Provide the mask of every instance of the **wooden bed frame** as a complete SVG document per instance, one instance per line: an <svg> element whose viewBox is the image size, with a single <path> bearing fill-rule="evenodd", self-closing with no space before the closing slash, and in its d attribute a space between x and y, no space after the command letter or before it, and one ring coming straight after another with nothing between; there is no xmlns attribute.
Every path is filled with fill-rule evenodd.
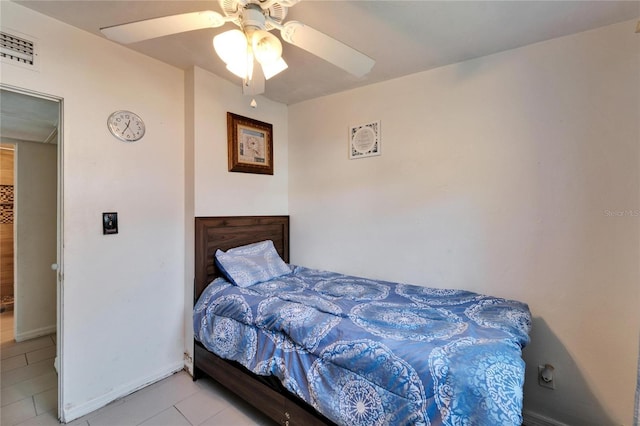
<svg viewBox="0 0 640 426"><path fill-rule="evenodd" d="M309 405L285 389L275 377L257 376L236 362L225 360L208 351L197 339L194 343L194 381L202 375L206 374L255 407L269 417L282 425L333 425L334 423L322 416ZM225 251L231 248L269 239L273 241L276 249L285 262L289 263L289 216L235 216L233 217L195 217L195 268L194 303L208 284L220 274L215 265L214 256L217 249Z"/></svg>

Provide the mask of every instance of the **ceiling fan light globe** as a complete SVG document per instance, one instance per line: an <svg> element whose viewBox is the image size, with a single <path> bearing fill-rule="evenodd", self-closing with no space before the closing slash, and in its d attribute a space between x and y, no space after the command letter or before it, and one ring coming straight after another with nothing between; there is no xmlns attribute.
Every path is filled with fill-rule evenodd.
<svg viewBox="0 0 640 426"><path fill-rule="evenodd" d="M269 32L262 30L253 31L252 37L252 48L257 60L263 65L278 62L282 55L282 45L279 39Z"/></svg>
<svg viewBox="0 0 640 426"><path fill-rule="evenodd" d="M280 59L276 61L268 64L261 64L264 76L266 80L267 80L283 71L289 67L283 58L278 58Z"/></svg>
<svg viewBox="0 0 640 426"><path fill-rule="evenodd" d="M213 39L213 43L214 49L219 57L228 65L231 64L236 64L246 60L248 50L247 39L242 31L235 29L216 35Z"/></svg>
<svg viewBox="0 0 640 426"><path fill-rule="evenodd" d="M241 66L237 64L227 64L226 69L235 75L242 79L246 79L246 66Z"/></svg>
<svg viewBox="0 0 640 426"><path fill-rule="evenodd" d="M226 67L230 72L243 79L251 79L253 74L253 58L250 53L243 57L228 63Z"/></svg>

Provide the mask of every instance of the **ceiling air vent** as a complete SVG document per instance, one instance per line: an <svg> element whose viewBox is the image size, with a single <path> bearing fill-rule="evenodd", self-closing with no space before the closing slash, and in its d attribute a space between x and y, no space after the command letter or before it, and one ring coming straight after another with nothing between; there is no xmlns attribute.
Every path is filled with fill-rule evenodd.
<svg viewBox="0 0 640 426"><path fill-rule="evenodd" d="M34 42L13 35L5 32L0 31L0 57L22 65L33 66L36 58Z"/></svg>

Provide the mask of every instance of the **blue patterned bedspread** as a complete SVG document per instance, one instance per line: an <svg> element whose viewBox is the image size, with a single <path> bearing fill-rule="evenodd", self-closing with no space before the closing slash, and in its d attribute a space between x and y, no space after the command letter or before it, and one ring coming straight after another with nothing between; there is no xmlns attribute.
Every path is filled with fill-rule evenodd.
<svg viewBox="0 0 640 426"><path fill-rule="evenodd" d="M528 305L515 301L486 296L466 291L438 289L364 279L294 266L292 274L245 288L239 288L219 277L206 288L194 308L194 329L196 338L209 350L223 358L237 361L256 374L276 376L290 390L333 421L342 425L521 425L522 395L525 371L520 349L528 343L531 320Z"/></svg>

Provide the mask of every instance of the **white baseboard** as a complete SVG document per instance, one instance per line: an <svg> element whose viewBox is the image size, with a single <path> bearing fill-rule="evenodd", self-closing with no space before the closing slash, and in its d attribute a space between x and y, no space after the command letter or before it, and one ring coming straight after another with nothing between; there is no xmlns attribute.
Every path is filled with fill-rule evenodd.
<svg viewBox="0 0 640 426"><path fill-rule="evenodd" d="M16 342L20 342L56 333L56 325L52 325L50 326L44 327L28 331L15 334L15 338Z"/></svg>
<svg viewBox="0 0 640 426"><path fill-rule="evenodd" d="M134 392L169 376L184 369L184 363L180 361L158 371L145 377L137 379L114 389L108 393L76 406L73 406L69 408L65 407L61 416L62 422L67 423L103 407L116 400L124 397Z"/></svg>
<svg viewBox="0 0 640 426"><path fill-rule="evenodd" d="M523 413L523 426L567 426L566 424L558 421L549 417L531 411L525 410Z"/></svg>

